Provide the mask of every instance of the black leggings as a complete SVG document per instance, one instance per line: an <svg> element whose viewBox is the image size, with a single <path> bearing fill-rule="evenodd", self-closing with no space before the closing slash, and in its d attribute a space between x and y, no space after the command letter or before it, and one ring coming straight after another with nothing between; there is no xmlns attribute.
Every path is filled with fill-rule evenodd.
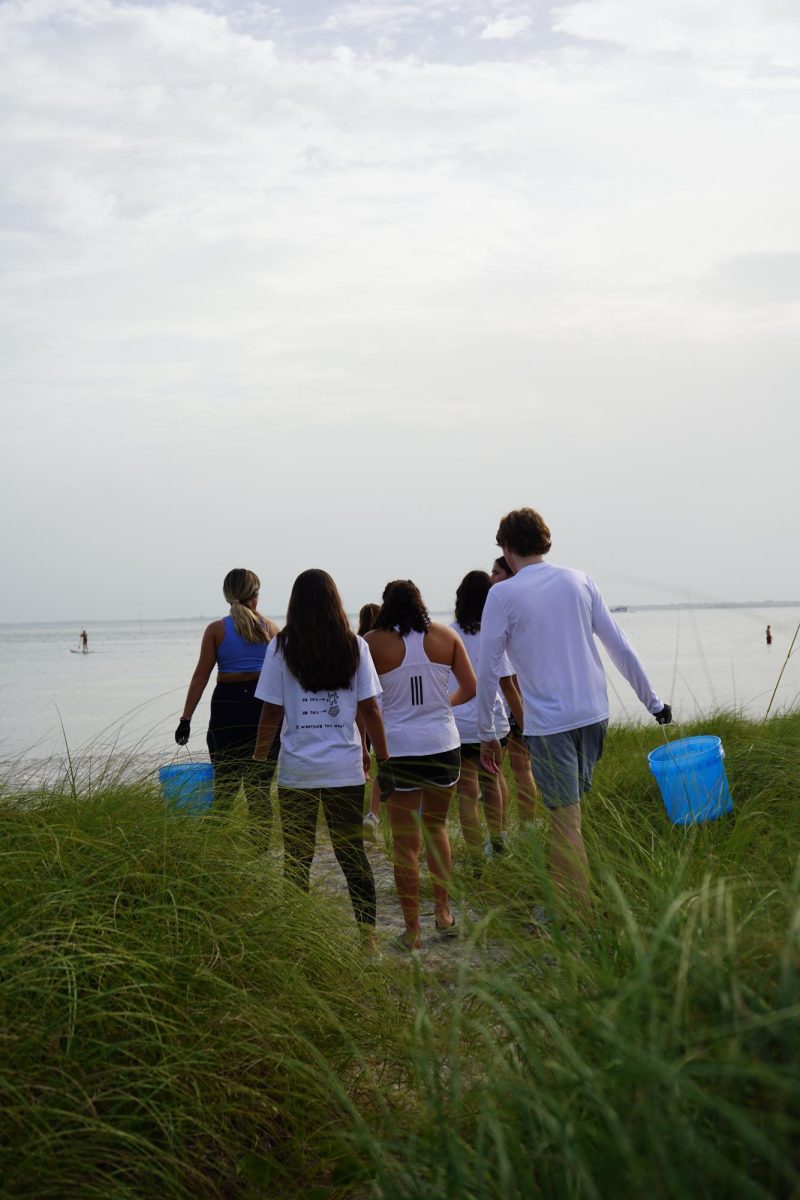
<svg viewBox="0 0 800 1200"><path fill-rule="evenodd" d="M310 869L314 854L318 809L321 801L335 855L345 877L356 920L361 923L374 926L376 921L376 893L373 872L364 849L362 817L364 798L364 785L336 788L311 789L303 791L278 786L278 791L284 842L284 876L305 892L309 891Z"/></svg>
<svg viewBox="0 0 800 1200"><path fill-rule="evenodd" d="M270 795L280 744L277 735L266 761L262 763L253 761L257 730L263 704L255 695L256 679L246 682L218 683L212 695L210 721L206 739L215 775L215 807L222 812L230 808L240 786L244 785L248 807L251 831L263 842L268 842L272 815Z"/></svg>

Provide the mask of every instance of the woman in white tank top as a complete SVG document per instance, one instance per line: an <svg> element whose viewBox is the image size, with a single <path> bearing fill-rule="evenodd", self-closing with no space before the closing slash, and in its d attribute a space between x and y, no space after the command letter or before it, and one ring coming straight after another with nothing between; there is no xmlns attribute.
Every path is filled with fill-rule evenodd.
<svg viewBox="0 0 800 1200"><path fill-rule="evenodd" d="M516 784L519 827L533 823L536 814L537 788L533 777L529 753L523 741L522 726L506 704L506 709L510 722L508 749L510 763ZM492 586L512 577L512 572L505 558L501 555L494 560L490 576ZM519 689L515 673L512 678L514 687L519 695Z"/></svg>
<svg viewBox="0 0 800 1200"><path fill-rule="evenodd" d="M448 809L460 771L460 739L452 713L452 705L467 703L475 694L477 680L462 642L454 630L431 621L417 586L408 580L389 583L383 593L383 602L373 630L365 635L382 687L381 706L395 788L386 798L394 845L395 879L406 928L397 947L412 951L422 945L419 915L419 891L420 811L427 859L434 886L435 924L437 932L446 936L455 932L455 921L449 909L448 885L451 871L451 856L446 824ZM451 697L448 691L451 670L458 685Z"/></svg>
<svg viewBox="0 0 800 1200"><path fill-rule="evenodd" d="M457 786L461 827L472 868L477 874L482 864L483 852L479 802L482 798L490 835L486 853L501 854L506 851L506 834L505 814L507 790L502 772L492 775L480 768L480 740L477 721L477 700L473 700L453 710L461 741L461 777ZM468 572L457 589L455 604L455 621L452 626L462 639L473 667L477 671L479 661L481 616L492 583L488 573L476 570ZM501 688L510 695L521 712L521 698L513 683L513 668L505 655L500 680ZM495 727L502 746L506 745L509 728L502 695L498 693L495 708Z"/></svg>

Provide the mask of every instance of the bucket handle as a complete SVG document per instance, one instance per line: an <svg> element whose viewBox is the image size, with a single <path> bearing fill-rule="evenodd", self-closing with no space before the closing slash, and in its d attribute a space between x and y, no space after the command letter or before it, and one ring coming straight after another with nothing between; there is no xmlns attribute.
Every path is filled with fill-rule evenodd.
<svg viewBox="0 0 800 1200"><path fill-rule="evenodd" d="M661 724L660 727L664 740L665 745L669 748L671 744L667 731L668 727L669 726ZM673 764L678 766L673 753L670 750L670 757ZM672 724L677 724L676 722L672 722Z"/></svg>
<svg viewBox="0 0 800 1200"><path fill-rule="evenodd" d="M182 750L185 750L189 762L195 762L192 755L187 746L178 746L174 755L169 765L173 765L178 758Z"/></svg>
<svg viewBox="0 0 800 1200"><path fill-rule="evenodd" d="M185 750L189 762L194 763L194 759L187 745L183 746L178 745L172 758L166 765L171 767L171 766L175 765L182 751ZM155 767L153 770L153 775L157 774L159 767Z"/></svg>

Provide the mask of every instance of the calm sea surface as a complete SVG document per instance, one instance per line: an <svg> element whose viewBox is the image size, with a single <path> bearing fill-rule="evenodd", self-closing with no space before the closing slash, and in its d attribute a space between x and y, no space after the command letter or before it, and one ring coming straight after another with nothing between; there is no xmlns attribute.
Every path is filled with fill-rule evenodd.
<svg viewBox="0 0 800 1200"><path fill-rule="evenodd" d="M40 773L45 762L55 767L64 761L66 745L74 758L97 765L125 755L142 767L171 760L175 752L173 736L207 620L111 622L88 628L90 655L77 654L79 628L71 624L0 625L0 765L17 773ZM677 722L720 708L734 709L756 718L764 714L800 618L800 608L631 611L615 615L638 652L659 695L672 703ZM608 673L612 720L619 722L650 720L625 682L609 664ZM776 700L778 710L800 707L800 637L797 652L788 662ZM206 757L205 734L212 681L194 718L189 749L196 758ZM766 648L765 627L770 623L775 641Z"/></svg>

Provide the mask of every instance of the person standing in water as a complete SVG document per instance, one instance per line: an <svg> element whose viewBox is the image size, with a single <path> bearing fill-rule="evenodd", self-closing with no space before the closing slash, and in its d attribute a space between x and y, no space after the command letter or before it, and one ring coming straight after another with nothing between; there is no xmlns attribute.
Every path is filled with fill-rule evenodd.
<svg viewBox="0 0 800 1200"><path fill-rule="evenodd" d="M767 646L771 646L773 639L771 630L771 626L768 624L766 628L766 642Z"/></svg>
<svg viewBox="0 0 800 1200"><path fill-rule="evenodd" d="M451 873L451 852L446 827L447 813L460 773L460 739L451 706L466 703L475 695L475 676L464 645L452 628L432 622L418 588L410 579L387 583L374 629L365 636L383 688L382 710L394 783L393 789L381 789L387 804L393 839L395 880L406 929L396 943L397 950L412 951L422 946L419 907L420 812L428 864L433 883L436 932L442 935L455 934L455 920L449 908L448 886ZM452 696L447 693L451 670L458 684Z"/></svg>
<svg viewBox="0 0 800 1200"><path fill-rule="evenodd" d="M279 630L276 624L258 612L260 581L255 573L241 567L228 572L223 582L223 595L230 605L230 614L209 624L203 635L198 661L190 683L183 712L174 737L179 746L187 745L191 731L191 720L215 666L218 672L211 703L210 719L206 740L214 770L215 809L229 809L240 787L244 783L248 807L251 831L258 845L268 847L271 824L270 790L277 760L278 745L265 763L257 765L252 761L262 703L254 694L267 649Z"/></svg>
<svg viewBox="0 0 800 1200"><path fill-rule="evenodd" d="M551 820L550 865L553 883L579 907L590 909L588 864L581 828L580 796L590 789L593 769L601 755L609 718L607 682L595 638L603 644L611 659L656 721L664 726L672 721L671 709L655 693L634 650L611 615L595 583L583 572L546 563L544 558L551 548L551 532L538 511L524 507L502 517L496 539L514 577L491 589L483 613L478 688L478 722L482 744L482 762L487 770L499 770L502 752L495 730L495 702L498 680L506 651L516 670L524 705L524 735L538 789ZM536 911L533 919L547 919L549 914Z"/></svg>
<svg viewBox="0 0 800 1200"><path fill-rule="evenodd" d="M382 689L365 641L352 632L334 580L324 570L312 569L299 574L293 586L284 627L267 651L256 694L263 702L254 758L263 762L284 719L285 727L278 764L278 793L284 841L284 876L308 893L319 809L321 803L336 858L345 878L356 920L366 949L376 953L376 891L372 869L364 849L362 823L365 777L371 759L363 747L357 722L363 724L371 739L380 765L389 757L377 697Z"/></svg>
<svg viewBox="0 0 800 1200"><path fill-rule="evenodd" d="M82 653L88 653L88 635L85 629L81 631L79 638L79 645Z"/></svg>

